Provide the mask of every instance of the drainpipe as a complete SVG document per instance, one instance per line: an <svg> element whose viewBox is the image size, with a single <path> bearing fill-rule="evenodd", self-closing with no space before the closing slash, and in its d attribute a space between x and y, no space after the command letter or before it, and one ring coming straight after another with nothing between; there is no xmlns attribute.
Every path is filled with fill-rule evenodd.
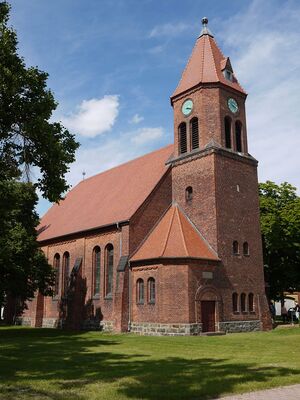
<svg viewBox="0 0 300 400"><path fill-rule="evenodd" d="M128 321L128 332L132 331L131 330L131 297L132 299L131 290L131 275L132 269L129 260L128 264L129 272L129 304Z"/></svg>

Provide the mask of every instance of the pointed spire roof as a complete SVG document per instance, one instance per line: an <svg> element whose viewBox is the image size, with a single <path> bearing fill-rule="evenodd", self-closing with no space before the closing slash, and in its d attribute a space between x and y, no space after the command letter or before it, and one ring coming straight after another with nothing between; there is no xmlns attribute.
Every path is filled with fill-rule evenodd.
<svg viewBox="0 0 300 400"><path fill-rule="evenodd" d="M171 97L171 100L178 95L202 83L221 83L234 89L244 94L246 94L244 90L240 85L234 75L232 75L232 80L226 79L223 72L228 66L231 73L232 69L229 58L224 56L218 46L212 34L207 26L208 22L208 18L202 18L202 30L196 42L189 60L184 70L180 81L176 89Z"/></svg>
<svg viewBox="0 0 300 400"><path fill-rule="evenodd" d="M130 261L139 261L151 259L168 258L193 258L217 261L220 261L217 255L201 235L178 207L177 205L172 205L150 233L136 252L131 258Z"/></svg>

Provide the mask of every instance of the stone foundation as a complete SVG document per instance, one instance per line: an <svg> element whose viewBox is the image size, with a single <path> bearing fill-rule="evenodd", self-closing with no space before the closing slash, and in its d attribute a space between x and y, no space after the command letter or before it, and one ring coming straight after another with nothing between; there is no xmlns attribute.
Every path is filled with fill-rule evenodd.
<svg viewBox="0 0 300 400"><path fill-rule="evenodd" d="M130 332L142 335L165 336L163 335L172 336L178 336L197 335L201 333L202 328L202 324L197 323L191 324L170 324L148 323L144 323L132 322Z"/></svg>
<svg viewBox="0 0 300 400"><path fill-rule="evenodd" d="M56 328L61 327L61 323L58 319L54 318L43 318L42 325L43 328Z"/></svg>
<svg viewBox="0 0 300 400"><path fill-rule="evenodd" d="M32 327L33 325L34 327L33 320L31 317L17 317L15 321L16 326L17 325L28 326Z"/></svg>
<svg viewBox="0 0 300 400"><path fill-rule="evenodd" d="M230 333L243 332L261 331L261 322L258 320L254 320L252 321L232 321L220 322L219 325L219 330L222 331Z"/></svg>

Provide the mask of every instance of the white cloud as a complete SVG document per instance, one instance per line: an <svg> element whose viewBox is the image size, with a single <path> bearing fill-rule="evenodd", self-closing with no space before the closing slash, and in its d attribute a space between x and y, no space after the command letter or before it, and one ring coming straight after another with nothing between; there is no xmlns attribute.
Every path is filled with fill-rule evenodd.
<svg viewBox="0 0 300 400"><path fill-rule="evenodd" d="M168 23L160 25L155 26L151 31L149 34L150 39L151 38L158 37L174 37L179 35L183 32L191 28L191 25L182 22L179 22L175 23Z"/></svg>
<svg viewBox="0 0 300 400"><path fill-rule="evenodd" d="M69 116L62 118L63 124L71 131L87 137L95 137L104 133L105 132L110 131L115 122L119 112L119 95L107 95L100 99L83 100L81 104L77 107L77 111Z"/></svg>
<svg viewBox="0 0 300 400"><path fill-rule="evenodd" d="M131 139L132 142L138 145L141 145L146 143L152 141L156 140L162 137L164 132L162 127L159 127L155 128L143 128L139 129L136 133Z"/></svg>
<svg viewBox="0 0 300 400"><path fill-rule="evenodd" d="M140 116L139 114L135 114L131 119L130 122L134 124L137 124L144 120L144 117Z"/></svg>
<svg viewBox="0 0 300 400"><path fill-rule="evenodd" d="M297 154L300 144L299 128L300 124L299 99L300 87L300 4L292 1L283 3L281 8L274 8L271 0L253 0L245 12L237 14L229 20L223 28L221 34L231 58L236 74L240 82L249 94L246 105L249 147L249 151L259 160L259 181L271 180L278 182L288 181L300 189L300 160Z"/></svg>

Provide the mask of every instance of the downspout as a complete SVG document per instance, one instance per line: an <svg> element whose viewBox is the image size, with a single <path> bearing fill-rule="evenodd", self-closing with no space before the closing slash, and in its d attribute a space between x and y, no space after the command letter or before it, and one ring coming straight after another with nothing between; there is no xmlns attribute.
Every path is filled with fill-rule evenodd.
<svg viewBox="0 0 300 400"><path fill-rule="evenodd" d="M130 261L128 261L129 275L129 297L128 320L128 332L132 331L131 330L131 298L132 298L131 291L131 274L132 270L131 266Z"/></svg>

